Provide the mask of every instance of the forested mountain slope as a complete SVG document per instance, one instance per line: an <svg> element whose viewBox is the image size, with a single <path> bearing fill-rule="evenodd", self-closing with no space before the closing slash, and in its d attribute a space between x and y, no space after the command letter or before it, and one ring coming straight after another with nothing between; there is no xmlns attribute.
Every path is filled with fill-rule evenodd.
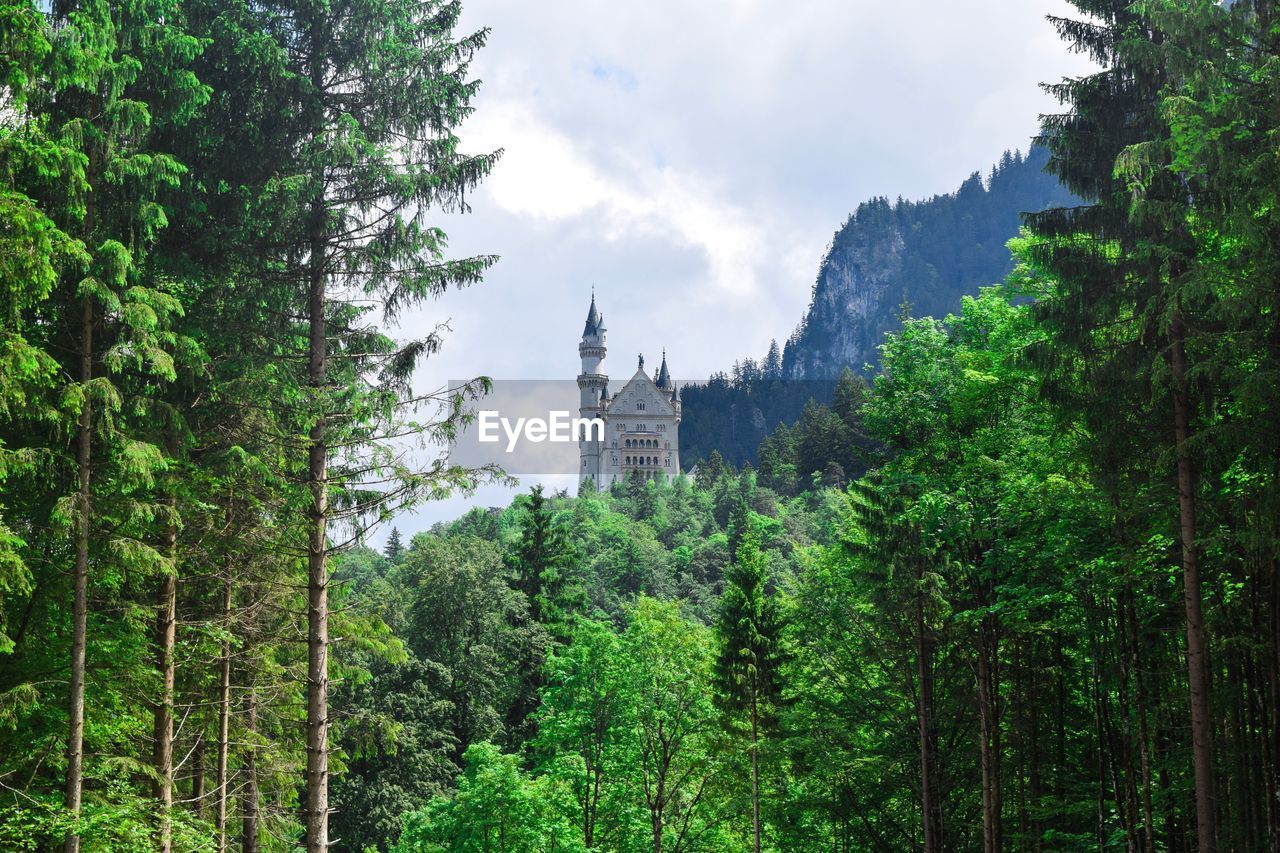
<svg viewBox="0 0 1280 853"><path fill-rule="evenodd" d="M916 202L878 198L862 203L836 233L820 267L807 314L783 348L782 371L788 379L834 379L845 365L857 369L878 361L877 349L886 331L897 328L904 304L912 315L942 317L959 309L961 297L1002 280L1013 266L1005 243L1017 234L1022 214L1068 204L1072 198L1055 177L1043 171L1048 153L1033 147L1028 155L1006 152L985 180L975 171L955 192Z"/></svg>
<svg viewBox="0 0 1280 853"><path fill-rule="evenodd" d="M762 439L783 424L795 424L808 401L828 402L842 368L861 370L878 362L877 348L886 333L899 327L904 306L912 316L942 316L959 310L961 298L1002 280L1013 267L1006 242L1018 234L1022 214L1071 203L1072 196L1044 168L1048 155L1042 148L1032 148L1028 155L1006 152L984 179L975 171L956 191L915 202L878 198L862 203L836 233L821 265L805 317L781 349L775 343L761 361L748 357L706 383L683 388L682 457L690 467L717 449L730 464L757 463L756 451Z"/></svg>

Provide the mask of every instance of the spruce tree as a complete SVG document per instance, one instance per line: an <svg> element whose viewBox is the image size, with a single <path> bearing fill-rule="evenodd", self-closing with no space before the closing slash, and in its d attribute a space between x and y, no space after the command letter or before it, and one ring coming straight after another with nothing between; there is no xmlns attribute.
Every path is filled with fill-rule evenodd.
<svg viewBox="0 0 1280 853"><path fill-rule="evenodd" d="M1097 422L1095 450L1101 462L1119 467L1128 457L1113 440L1128 441L1133 433L1103 425L1117 409L1142 410L1153 397L1168 407L1160 419L1170 428L1171 442L1153 430L1153 441L1165 441L1176 461L1175 513L1181 559L1198 844L1202 853L1217 850L1213 719L1210 694L1209 641L1204 612L1193 433L1200 413L1187 341L1201 326L1208 296L1188 274L1195 251L1188 236L1188 189L1167 167L1170 130L1160 108L1160 93L1170 82L1170 68L1157 49L1165 37L1149 14L1122 0L1072 0L1089 20L1053 19L1062 38L1104 66L1101 72L1045 87L1069 108L1066 114L1044 117L1041 139L1051 153L1048 169L1088 203L1084 206L1047 211L1029 219L1042 241L1034 247L1041 263L1059 280L1055 294L1037 303L1037 312L1053 343L1032 353L1050 376L1050 391L1058 390L1077 359L1084 373L1086 413Z"/></svg>
<svg viewBox="0 0 1280 853"><path fill-rule="evenodd" d="M466 195L496 163L497 154L465 155L454 132L468 114L479 83L468 78L470 60L486 41L486 31L454 36L460 9L457 3L371 0L336 5L302 0L275 0L250 7L251 16L281 47L278 143L294 155L279 162L259 201L264 242L272 248L260 277L291 284L300 350L283 357L282 369L302 359L306 437L296 449L309 494L305 556L308 568L306 850L328 850L329 726L329 560L334 521L363 525L418 500L475 484L475 474L436 458L423 465L410 464L393 438L445 439L457 425L460 410L447 405L441 419L418 420L415 412L442 402L412 388L413 368L441 345L439 328L416 340L396 341L377 321L393 323L408 309L451 288L477 283L493 257L448 259L446 234L427 220L433 212L467 210Z"/></svg>
<svg viewBox="0 0 1280 853"><path fill-rule="evenodd" d="M781 619L776 600L769 590L767 555L762 551L759 533L749 528L742 532L728 572L717 623L717 632L720 645L715 667L717 695L725 711L733 715L745 715L748 722L754 850L759 853L761 846L759 747L763 732L773 719L776 703L780 695Z"/></svg>
<svg viewBox="0 0 1280 853"><path fill-rule="evenodd" d="M174 283L155 277L148 257L167 219L161 198L179 183L185 168L168 152L155 146L158 128L185 125L208 94L189 69L200 44L181 29L182 11L176 0L150 0L121 7L98 0L52 4L48 55L30 108L41 112L54 147L17 162L25 195L37 200L60 229L76 241L75 255L61 269L60 285L42 312L47 321L36 327L49 346L64 354L60 374L70 380L62 393L68 412L74 416L73 462L64 467L74 488L54 512L73 532L71 651L65 805L74 819L82 813L90 569L96 559L122 563L169 578L174 571L172 550L146 541L151 518L174 516L155 504L154 478L165 466L163 452L153 441L155 408L150 404L158 386L175 378L175 350L183 349L169 327L182 308ZM166 851L171 845L168 813L172 800L172 768L169 750L172 656L163 643L159 653L163 695L157 697L157 794L161 805L156 845ZM65 850L79 850L80 838L73 828L65 838ZM168 579L162 581L162 610L172 605ZM56 448L62 437L54 432L47 442Z"/></svg>
<svg viewBox="0 0 1280 853"><path fill-rule="evenodd" d="M384 554L389 562L395 564L401 560L404 550L401 535L397 527L393 527L389 536L387 544L384 550Z"/></svg>

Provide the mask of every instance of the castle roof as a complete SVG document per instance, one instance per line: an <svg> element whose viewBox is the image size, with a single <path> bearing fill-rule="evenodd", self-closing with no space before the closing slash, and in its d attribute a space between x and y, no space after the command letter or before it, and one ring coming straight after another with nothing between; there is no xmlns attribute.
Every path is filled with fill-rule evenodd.
<svg viewBox="0 0 1280 853"><path fill-rule="evenodd" d="M602 322L602 316L598 310L596 304L593 290L589 311L587 316L583 334L584 337L598 334L603 327Z"/></svg>
<svg viewBox="0 0 1280 853"><path fill-rule="evenodd" d="M655 383L658 388L667 391L673 390L673 385L668 368L664 348L662 358L662 362L659 371L658 377Z"/></svg>

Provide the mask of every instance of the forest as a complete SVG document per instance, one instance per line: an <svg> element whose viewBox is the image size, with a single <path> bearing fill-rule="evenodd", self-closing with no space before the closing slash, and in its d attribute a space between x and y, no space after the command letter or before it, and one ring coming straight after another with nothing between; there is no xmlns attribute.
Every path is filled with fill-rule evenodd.
<svg viewBox="0 0 1280 853"><path fill-rule="evenodd" d="M411 339L396 321L445 291L480 284L494 256L454 257L433 216L462 209L503 152L468 152L456 133L479 88L469 68L488 31L458 33L459 5L448 0L0 0L0 849L19 851L692 851L1280 851L1280 7L1272 0L1072 0L1077 16L1051 20L1067 49L1091 56L1097 73L1045 85L1063 106L1040 125L1047 170L1079 201L1028 215L1008 243L1011 270L945 316L904 316L883 339L871 381L846 369L829 395L763 437L753 466L712 450L692 474L571 495L530 488L506 508L478 509L405 540L395 528L409 508L503 477L498 469L463 470L432 450L463 426L487 379L442 393L418 389L413 370L440 350L443 326ZM376 526L393 529L384 549L366 547Z"/></svg>

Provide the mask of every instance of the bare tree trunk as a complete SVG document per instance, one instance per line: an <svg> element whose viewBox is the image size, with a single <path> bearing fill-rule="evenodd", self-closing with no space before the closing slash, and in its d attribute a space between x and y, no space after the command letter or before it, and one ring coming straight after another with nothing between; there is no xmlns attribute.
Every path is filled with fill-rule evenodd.
<svg viewBox="0 0 1280 853"><path fill-rule="evenodd" d="M660 770L656 782L656 796L651 796L646 790L646 797L650 813L653 844L653 853L661 853L663 840L662 828L663 824L663 811L665 807L665 780L664 775Z"/></svg>
<svg viewBox="0 0 1280 853"><path fill-rule="evenodd" d="M758 754L758 735L759 723L756 697L753 689L751 712L752 739L751 750L753 820L754 853L760 853L761 845L760 810Z"/></svg>
<svg viewBox="0 0 1280 853"><path fill-rule="evenodd" d="M245 786L241 798L243 805L242 834L242 853L259 853L259 794L256 757L256 726L257 712L255 691L250 689L246 697L246 713L245 726L247 734L244 761Z"/></svg>
<svg viewBox="0 0 1280 853"><path fill-rule="evenodd" d="M990 623L990 617L982 619L979 629L978 669L978 685L980 758L981 767L984 853L998 853L1002 849L1001 828L1001 802L999 776L1000 748L996 687L994 627Z"/></svg>
<svg viewBox="0 0 1280 853"><path fill-rule="evenodd" d="M325 853L328 849L328 724L327 713L328 673L327 524L329 515L327 477L328 450L326 432L326 325L325 321L326 279L323 231L325 207L323 198L317 198L312 205L309 282L309 378L315 409L315 422L310 432L308 481L312 499L308 551L308 632L306 848L309 853Z"/></svg>
<svg viewBox="0 0 1280 853"><path fill-rule="evenodd" d="M1126 598L1126 611L1132 645L1132 666L1135 682L1135 696L1137 708L1139 754L1142 785L1142 805L1144 829L1143 850L1147 853L1155 853L1155 831L1152 793L1153 783L1146 687L1144 678L1135 599L1132 587L1127 585L1125 592Z"/></svg>
<svg viewBox="0 0 1280 853"><path fill-rule="evenodd" d="M227 559L224 566L222 609L222 621L225 634L221 646L219 681L219 711L216 771L215 775L217 790L215 812L215 833L217 853L223 853L227 846L227 822L229 787L228 768L229 746L229 730L231 711L231 643L230 639L233 581L231 574L231 560Z"/></svg>
<svg viewBox="0 0 1280 853"><path fill-rule="evenodd" d="M1269 689L1267 703L1264 707L1264 731L1270 732L1266 739L1264 752L1268 753L1269 763L1267 770L1266 792L1268 797L1268 822L1271 850L1280 852L1280 561L1273 553L1269 559L1270 568L1269 575L1270 594L1269 641L1267 652L1267 662Z"/></svg>
<svg viewBox="0 0 1280 853"><path fill-rule="evenodd" d="M94 317L93 296L85 295L82 301L81 336L81 383L83 396L77 431L78 501L75 542L72 642L70 669L69 720L65 806L74 819L79 817L82 796L85 668L86 662L87 607L91 498L91 465L92 413L89 389L93 371L93 335ZM77 853L80 848L80 837L69 831L64 840L64 853Z"/></svg>
<svg viewBox="0 0 1280 853"><path fill-rule="evenodd" d="M1189 445L1190 431L1190 405L1188 396L1184 321L1180 310L1175 309L1171 330L1171 363L1173 375L1173 401L1181 543L1186 621L1188 679L1190 698L1198 847L1199 853L1215 853L1217 848L1216 805L1213 750L1213 722L1210 706L1210 680L1207 639L1203 616L1198 558L1195 506L1195 479Z"/></svg>
<svg viewBox="0 0 1280 853"><path fill-rule="evenodd" d="M934 701L933 646L932 637L928 634L924 611L923 589L918 589L916 599L917 660L919 688L917 709L920 757L921 795L924 842L924 853L941 853L941 826L939 805L937 798L934 761L936 738L934 727ZM917 585L923 582L923 571L917 568Z"/></svg>
<svg viewBox="0 0 1280 853"><path fill-rule="evenodd" d="M175 677L174 651L176 638L177 542L176 519L171 519L166 534L166 550L173 565L164 575L159 588L155 626L157 666L161 679L161 692L154 711L153 765L156 773L154 792L160 808L159 822L156 841L159 853L170 853L172 846L171 812L173 801L173 712ZM176 500L171 497L165 500L169 510L176 513Z"/></svg>
<svg viewBox="0 0 1280 853"><path fill-rule="evenodd" d="M202 721L201 730L197 733L192 755L193 768L191 786L191 802L194 813L199 817L203 817L205 811L207 743Z"/></svg>

